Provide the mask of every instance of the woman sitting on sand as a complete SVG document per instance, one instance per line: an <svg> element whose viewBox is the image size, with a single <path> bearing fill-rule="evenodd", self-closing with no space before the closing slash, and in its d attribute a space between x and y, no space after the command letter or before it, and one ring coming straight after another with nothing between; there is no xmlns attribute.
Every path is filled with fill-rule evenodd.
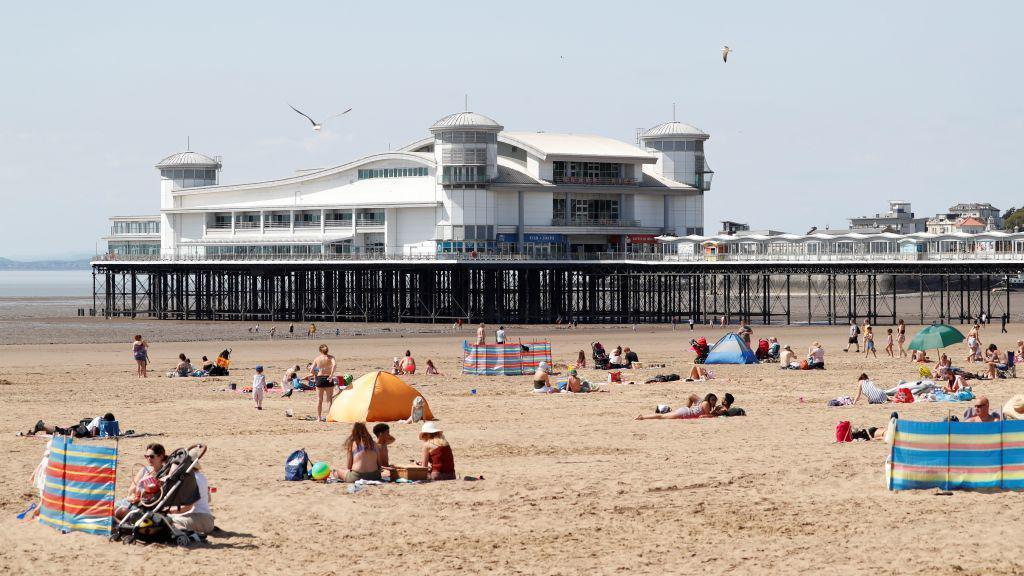
<svg viewBox="0 0 1024 576"><path fill-rule="evenodd" d="M553 390L557 393L557 388L553 388L550 384L550 375L558 375L552 371L548 362L542 361L538 366L533 377L533 388L535 392L548 392Z"/></svg>
<svg viewBox="0 0 1024 576"><path fill-rule="evenodd" d="M586 356L584 350L579 350L578 355L575 366L576 369L581 369L586 367Z"/></svg>
<svg viewBox="0 0 1024 576"><path fill-rule="evenodd" d="M712 415L718 400L716 394L708 393L702 401L696 394L691 394L687 400L687 405L673 412L649 414L647 415L642 414L637 416L635 420L662 419L692 419L702 417L708 417Z"/></svg>
<svg viewBox="0 0 1024 576"><path fill-rule="evenodd" d="M991 343L984 352L984 361L988 367L987 372L990 379L996 378L998 370L1005 370L1007 367L1007 361L1005 357L994 343Z"/></svg>
<svg viewBox="0 0 1024 576"><path fill-rule="evenodd" d="M950 370L945 373L946 384L944 388L944 391L951 394L956 393L966 386L965 381L961 375L957 374Z"/></svg>
<svg viewBox="0 0 1024 576"><path fill-rule="evenodd" d="M139 469L129 487L128 494L126 498L118 502L114 514L116 520L121 520L130 509L131 505L139 502L144 495L153 496L149 491L149 484L146 480L153 477L166 462L168 458L164 447L158 443L151 443L146 446L144 457L146 464ZM157 492L160 486L156 486Z"/></svg>
<svg viewBox="0 0 1024 576"><path fill-rule="evenodd" d="M415 361L411 355L411 350L406 350L400 366L401 370L404 374L414 374L416 369Z"/></svg>
<svg viewBox="0 0 1024 576"><path fill-rule="evenodd" d="M376 442L364 423L356 422L353 426L350 434L345 441L345 446L347 459L346 470L343 480L350 483L359 480L381 480L380 455Z"/></svg>
<svg viewBox="0 0 1024 576"><path fill-rule="evenodd" d="M626 368L625 361L623 355L622 346L617 346L612 352L609 357L609 367L614 369L619 368Z"/></svg>
<svg viewBox="0 0 1024 576"><path fill-rule="evenodd" d="M700 365L694 365L691 369L688 377L685 381L701 381L714 379L714 374L702 366Z"/></svg>
<svg viewBox="0 0 1024 576"><path fill-rule="evenodd" d="M819 342L816 341L810 346L807 360L809 369L824 369L824 351Z"/></svg>
<svg viewBox="0 0 1024 576"><path fill-rule="evenodd" d="M419 437L423 444L422 462L418 464L428 468L428 476L431 481L448 480L456 479L453 454L449 443L445 438L443 432L434 421L424 423Z"/></svg>
<svg viewBox="0 0 1024 576"><path fill-rule="evenodd" d="M940 358L938 362L935 366L935 378L945 378L947 373L952 371L951 361L947 355L943 353Z"/></svg>
<svg viewBox="0 0 1024 576"><path fill-rule="evenodd" d="M426 366L425 373L428 375L441 375L430 358L426 362Z"/></svg>
<svg viewBox="0 0 1024 576"><path fill-rule="evenodd" d="M179 362L175 368L174 375L181 377L187 377L191 375L192 369L190 362L184 353L180 353L179 356Z"/></svg>
<svg viewBox="0 0 1024 576"><path fill-rule="evenodd" d="M887 403L889 399L886 392L878 388L864 372L858 377L858 390L852 404L856 404L862 396L866 397L870 405L871 404Z"/></svg>

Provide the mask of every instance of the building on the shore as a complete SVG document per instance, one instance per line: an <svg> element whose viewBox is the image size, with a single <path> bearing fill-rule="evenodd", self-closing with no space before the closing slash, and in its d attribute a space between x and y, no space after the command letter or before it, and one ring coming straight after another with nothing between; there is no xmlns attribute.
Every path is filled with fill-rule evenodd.
<svg viewBox="0 0 1024 576"><path fill-rule="evenodd" d="M977 233L996 229L991 217L987 223L979 218L971 216L963 217L954 213L947 214L939 214L927 220L927 232L932 234L971 233Z"/></svg>
<svg viewBox="0 0 1024 576"><path fill-rule="evenodd" d="M895 200L889 200L889 211L885 213L877 213L871 216L850 217L850 229L873 229L880 230L887 229L900 234L908 234L925 231L927 218L916 218L912 210L910 202Z"/></svg>
<svg viewBox="0 0 1024 576"><path fill-rule="evenodd" d="M107 253L114 257L156 256L160 254L161 241L160 228L160 216L116 216L110 218L110 234L102 239L107 242Z"/></svg>
<svg viewBox="0 0 1024 576"><path fill-rule="evenodd" d="M508 131L494 119L469 111L448 115L429 127L429 136L394 151L381 152L332 167L268 181L226 185L219 182L221 159L190 151L174 154L156 164L161 176L159 238L162 259L368 256L424 257L448 254L522 254L536 256L564 256L596 252L656 253L656 236L703 234L703 193L709 190L712 174L703 155L708 133L676 120L655 126L639 136L640 146L598 135ZM122 245L117 233L107 237L112 251Z"/></svg>
<svg viewBox="0 0 1024 576"><path fill-rule="evenodd" d="M974 218L981 221L985 226L991 229L1002 229L1004 222L1000 210L989 203L959 203L949 208L948 213L962 219L970 218Z"/></svg>

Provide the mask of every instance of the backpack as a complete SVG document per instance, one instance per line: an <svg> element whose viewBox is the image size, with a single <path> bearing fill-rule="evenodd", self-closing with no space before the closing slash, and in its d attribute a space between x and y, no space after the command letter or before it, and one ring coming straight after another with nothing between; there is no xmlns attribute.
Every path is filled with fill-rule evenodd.
<svg viewBox="0 0 1024 576"><path fill-rule="evenodd" d="M861 335L861 330L859 325L855 324L855 334L859 335L860 333Z"/></svg>
<svg viewBox="0 0 1024 576"><path fill-rule="evenodd" d="M850 421L841 421L837 423L835 430L836 436L836 442L840 443L847 442L852 442L852 430Z"/></svg>
<svg viewBox="0 0 1024 576"><path fill-rule="evenodd" d="M894 403L913 403L915 400L914 396L910 389L906 388L901 388L896 391L893 400Z"/></svg>
<svg viewBox="0 0 1024 576"><path fill-rule="evenodd" d="M304 449L299 449L290 454L286 461L285 468L285 481L297 481L306 480L309 476L309 469L310 461L308 455Z"/></svg>

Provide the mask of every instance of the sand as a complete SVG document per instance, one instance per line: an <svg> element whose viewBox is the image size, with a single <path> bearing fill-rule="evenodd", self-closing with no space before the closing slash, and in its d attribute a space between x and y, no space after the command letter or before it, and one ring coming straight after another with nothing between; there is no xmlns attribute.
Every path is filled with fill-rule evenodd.
<svg viewBox="0 0 1024 576"><path fill-rule="evenodd" d="M376 487L348 495L344 485L283 482L283 459L302 446L315 458L342 464L341 441L349 427L286 418L286 407L300 416L315 412L315 394L297 394L290 400L269 395L263 412L254 411L249 397L226 390L228 382L249 383L255 363L266 365L271 380L279 380L286 366L311 360L317 344L304 339L250 340L242 325L85 320L93 333L129 335L141 326L151 341L155 375L170 370L179 351L195 359L233 347L233 376L221 379L135 379L128 343L0 345L0 409L6 423L0 441L7 456L0 470L0 573L320 574L501 573L535 574L696 573L1022 573L1023 500L1017 493L936 495L931 491L891 493L884 486L883 464L888 448L883 442L833 444L835 422L843 418L858 426L884 426L892 406L825 407L827 399L855 392L856 376L864 370L881 384L915 378L918 368L907 361L844 354L845 327L755 327L755 338L775 335L802 354L811 340L821 340L827 351L828 371L779 371L776 365L715 367L716 382L639 384L657 372L688 372L692 353L683 352L691 335L720 336L723 329L650 327L565 330L509 327L510 339L550 335L557 360L568 361L593 340L631 346L643 360L667 362L668 368L625 372L636 384L612 385L608 394L539 396L530 393L529 377L472 377L460 375L460 341L470 333L451 334L439 326L405 326L398 332L353 336L354 326L341 338L326 338L344 371L356 374L390 366L391 357L411 348L421 367L431 357L445 375L407 377L427 398L453 446L459 475L484 476L483 481ZM204 546L188 551L160 546L125 546L84 534L61 535L49 528L13 518L34 499L28 479L44 448L43 440L13 436L39 419L64 423L111 410L125 427L154 434L169 449L201 441L210 445L204 468L217 492L211 501L221 532ZM677 407L689 393L732 392L749 416L695 421L635 421L631 418L663 402ZM417 426L394 424L393 462L418 457ZM119 485L125 486L151 438L122 440ZM936 420L967 405L917 404L897 407L904 418ZM985 381L975 388L1000 405L1024 380ZM43 343L62 332L60 322L43 321L31 335ZM1024 333L1018 325L1009 334L983 333L1005 348ZM605 373L585 369L584 378L603 380ZM221 337L244 333L237 341L214 340Z"/></svg>

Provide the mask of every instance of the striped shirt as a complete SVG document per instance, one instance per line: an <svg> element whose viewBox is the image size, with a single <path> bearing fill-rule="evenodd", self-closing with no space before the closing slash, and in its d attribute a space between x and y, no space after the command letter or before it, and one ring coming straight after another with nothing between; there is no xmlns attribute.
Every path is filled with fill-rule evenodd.
<svg viewBox="0 0 1024 576"><path fill-rule="evenodd" d="M862 380L860 383L862 392L867 397L870 404L886 403L888 400L886 393L882 390L876 387L871 380Z"/></svg>

